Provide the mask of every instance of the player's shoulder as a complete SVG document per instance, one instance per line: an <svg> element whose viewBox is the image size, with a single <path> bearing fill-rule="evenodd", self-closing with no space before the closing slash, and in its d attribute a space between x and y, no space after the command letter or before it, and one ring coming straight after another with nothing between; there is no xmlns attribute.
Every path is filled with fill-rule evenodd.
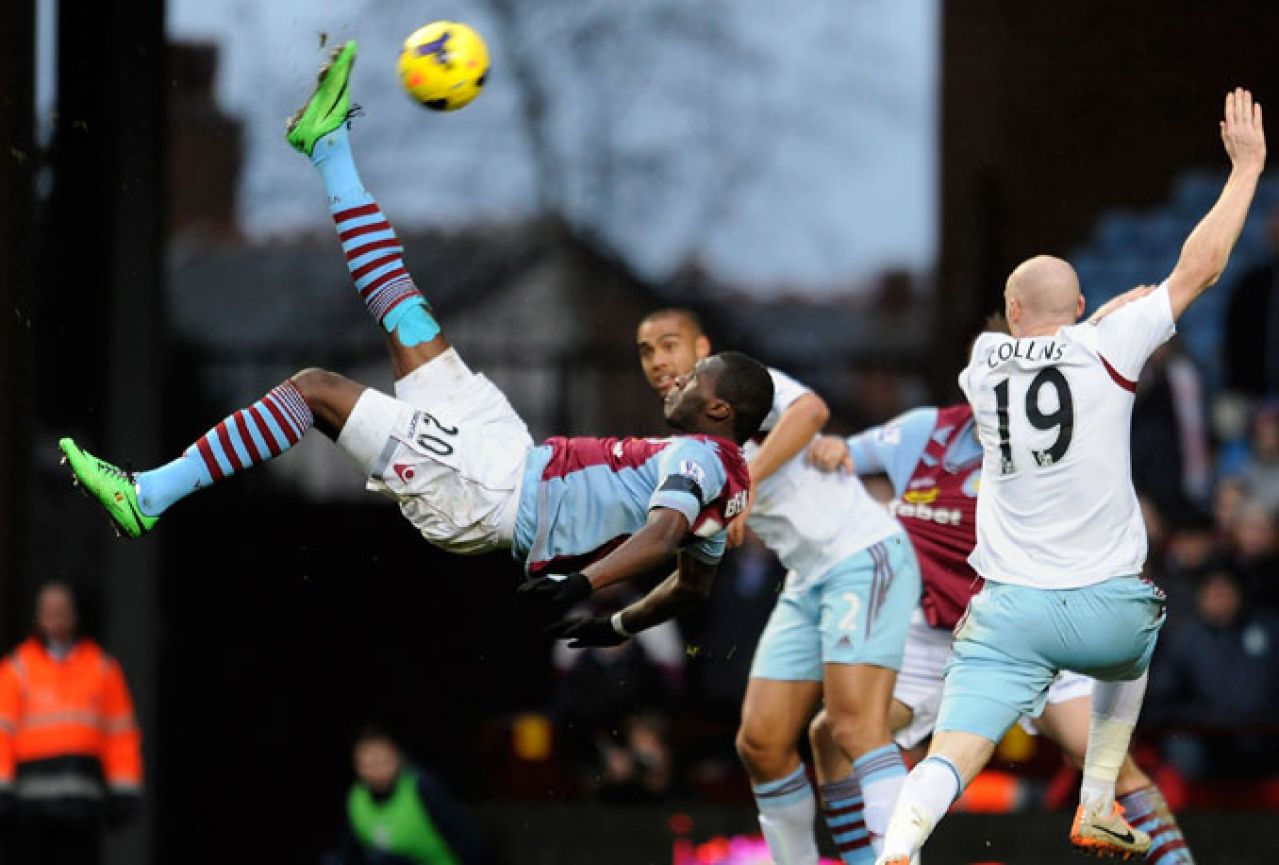
<svg viewBox="0 0 1279 865"><path fill-rule="evenodd" d="M774 425L782 412L800 397L806 394L813 393L812 389L794 377L774 367L766 367L773 384L773 398L772 409L761 426L761 431L767 431Z"/></svg>
<svg viewBox="0 0 1279 865"><path fill-rule="evenodd" d="M706 459L721 467L726 476L733 479L749 478L749 471L742 446L726 438L707 434L693 434L677 437L685 441L684 447L695 448L692 453L700 454Z"/></svg>
<svg viewBox="0 0 1279 865"><path fill-rule="evenodd" d="M775 388L779 387L788 388L798 388L806 391L810 389L794 376L784 371L772 366L766 366L767 371L774 384Z"/></svg>

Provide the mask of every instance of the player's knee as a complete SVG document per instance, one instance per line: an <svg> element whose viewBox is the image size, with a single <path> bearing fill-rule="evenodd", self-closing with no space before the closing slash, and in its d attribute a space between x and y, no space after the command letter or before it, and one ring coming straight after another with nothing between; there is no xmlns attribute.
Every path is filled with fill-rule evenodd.
<svg viewBox="0 0 1279 865"><path fill-rule="evenodd" d="M308 404L313 406L317 403L323 402L326 394L333 391L336 379L342 378L336 374L320 368L313 367L301 370L290 377L291 381Z"/></svg>
<svg viewBox="0 0 1279 865"><path fill-rule="evenodd" d="M850 759L854 758L880 745L888 736L887 726L882 719L870 717L863 714L841 713L830 715L827 720L827 735Z"/></svg>
<svg viewBox="0 0 1279 865"><path fill-rule="evenodd" d="M754 725L744 723L737 732L736 747L739 758L752 776L770 778L777 777L784 773L790 761L794 745L787 746Z"/></svg>
<svg viewBox="0 0 1279 865"><path fill-rule="evenodd" d="M808 733L809 743L815 750L832 743L830 721L824 709L818 713L809 724Z"/></svg>
<svg viewBox="0 0 1279 865"><path fill-rule="evenodd" d="M291 380L309 407L315 412L348 399L350 389L357 386L350 380L341 375L319 368L305 368L294 374Z"/></svg>

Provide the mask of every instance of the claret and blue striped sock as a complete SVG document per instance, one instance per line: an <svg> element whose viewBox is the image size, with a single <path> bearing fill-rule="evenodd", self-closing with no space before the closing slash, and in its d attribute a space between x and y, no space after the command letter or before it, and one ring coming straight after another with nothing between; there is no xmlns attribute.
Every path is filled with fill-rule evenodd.
<svg viewBox="0 0 1279 865"><path fill-rule="evenodd" d="M1194 859L1177 822L1161 792L1152 784L1120 796L1116 799L1124 809L1124 817L1133 827L1149 834L1152 840L1151 847L1145 859L1146 865L1194 865Z"/></svg>
<svg viewBox="0 0 1279 865"><path fill-rule="evenodd" d="M873 865L875 856L866 827L863 812L863 798L855 775L849 775L846 779L821 785L820 789L824 818L841 859L845 865Z"/></svg>
<svg viewBox="0 0 1279 865"><path fill-rule="evenodd" d="M314 423L312 412L292 380L286 380L255 403L230 415L194 443L178 458L156 469L135 475L140 510L148 516L158 516L174 503L198 489L205 487L250 467L278 456L296 444Z"/></svg>
<svg viewBox="0 0 1279 865"><path fill-rule="evenodd" d="M343 125L316 142L311 158L321 175L328 196L329 206L355 288L374 319L405 346L428 342L441 332L427 304L405 267L401 242L376 201L363 187L351 152L348 127Z"/></svg>

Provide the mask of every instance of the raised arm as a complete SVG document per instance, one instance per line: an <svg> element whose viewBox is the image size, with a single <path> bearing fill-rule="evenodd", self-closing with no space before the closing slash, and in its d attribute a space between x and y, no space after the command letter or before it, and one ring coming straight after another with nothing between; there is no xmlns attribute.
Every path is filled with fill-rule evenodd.
<svg viewBox="0 0 1279 865"><path fill-rule="evenodd" d="M1266 150L1261 105L1253 102L1250 91L1238 88L1226 95L1224 117L1220 124L1221 138L1232 165L1229 177L1218 200L1186 239L1178 261L1168 280L1168 285L1173 317L1178 318L1198 296L1219 278L1243 226L1265 161Z"/></svg>
<svg viewBox="0 0 1279 865"><path fill-rule="evenodd" d="M549 629L548 633L558 638L571 640L569 648L580 648L617 645L639 632L681 615L704 601L709 595L719 564L705 562L687 552L680 552L677 570L655 587L644 597L614 615L565 620Z"/></svg>

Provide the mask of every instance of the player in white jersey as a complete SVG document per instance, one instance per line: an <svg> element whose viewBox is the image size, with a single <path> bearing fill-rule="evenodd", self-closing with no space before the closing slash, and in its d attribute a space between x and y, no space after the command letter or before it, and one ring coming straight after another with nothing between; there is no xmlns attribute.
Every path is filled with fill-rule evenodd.
<svg viewBox="0 0 1279 865"><path fill-rule="evenodd" d="M973 408L984 452L977 520L977 545L969 562L987 581L958 627L930 755L913 770L895 807L879 865L907 865L962 789L986 764L1000 738L1018 716L1040 712L1050 682L1059 669L1071 669L1097 678L1080 803L1071 832L1072 843L1097 855L1127 856L1148 851L1151 838L1128 824L1114 798L1114 784L1144 697L1146 670L1163 617L1163 593L1138 576L1147 553L1144 527L1130 475L1129 440L1135 383L1148 356L1175 332L1174 320L1221 274L1245 220L1264 163L1265 146L1260 107L1244 89L1228 94L1220 133L1233 168L1218 201L1188 237L1173 272L1156 290L1118 309L1097 323L1076 324L1085 307L1074 270L1064 261L1043 255L1015 268L1005 289L1005 311L1011 335L982 334L959 381Z"/></svg>
<svg viewBox="0 0 1279 865"><path fill-rule="evenodd" d="M761 436L745 446L753 482L746 523L792 572L756 648L736 745L752 781L764 833L778 865L815 865L819 858L812 830L816 805L797 745L824 693L835 745L851 760L852 772L821 788L835 841L846 863L870 863L906 770L890 736L887 714L910 614L919 598L920 580L913 549L897 521L867 493L858 479L824 472L806 462L805 451L828 417L828 409L819 396L782 372L770 370L775 389L773 408L761 427ZM664 309L649 315L639 326L637 339L642 369L653 388L662 394L712 348L695 315L684 309ZM730 543L740 539L746 527L740 519L730 526Z"/></svg>

